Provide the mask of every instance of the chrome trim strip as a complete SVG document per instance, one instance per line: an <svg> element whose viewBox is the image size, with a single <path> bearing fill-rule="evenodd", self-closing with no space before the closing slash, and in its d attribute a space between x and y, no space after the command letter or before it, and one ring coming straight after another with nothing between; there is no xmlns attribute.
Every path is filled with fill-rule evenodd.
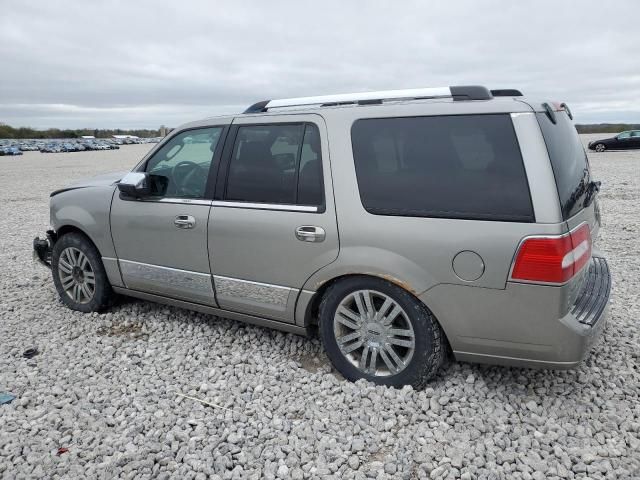
<svg viewBox="0 0 640 480"><path fill-rule="evenodd" d="M292 289L289 287L273 284L253 281L246 280L233 277L222 276L218 275L214 275L214 279L228 280L240 282L254 284L260 286L290 290Z"/></svg>
<svg viewBox="0 0 640 480"><path fill-rule="evenodd" d="M219 302L227 299L232 301L247 302L252 302L258 305L273 307L284 310L288 303L289 295L292 289L288 287L221 276L214 275L214 281L217 297Z"/></svg>
<svg viewBox="0 0 640 480"><path fill-rule="evenodd" d="M256 203L249 202L221 201L217 200L210 202L212 206L220 207L253 209L266 210L292 211L299 212L310 212L317 213L320 207L315 206L294 205L284 204Z"/></svg>
<svg viewBox="0 0 640 480"><path fill-rule="evenodd" d="M170 286L174 289L180 290L186 293L204 293L213 295L213 287L210 274L208 274L149 264L126 260L119 260L123 277L130 276L129 280L133 279L147 283Z"/></svg>
<svg viewBox="0 0 640 480"><path fill-rule="evenodd" d="M163 198L156 201L162 203L186 204L200 205L211 206L212 202L211 200L192 199L170 198Z"/></svg>
<svg viewBox="0 0 640 480"><path fill-rule="evenodd" d="M195 205L212 206L234 208L240 208L264 210L292 211L297 212L308 212L317 213L320 207L313 206L282 204L259 203L247 202L225 201L216 201L197 199L167 198L156 199L140 200L139 201L151 203L167 203L176 204Z"/></svg>
<svg viewBox="0 0 640 480"><path fill-rule="evenodd" d="M192 310L207 314L265 327L272 328L304 336L307 336L307 329L293 324L289 324L279 321L266 319L258 316L251 315L234 312L187 301L180 300L160 295L153 294L125 288L115 287L114 285L113 290L117 293L138 298L145 300Z"/></svg>

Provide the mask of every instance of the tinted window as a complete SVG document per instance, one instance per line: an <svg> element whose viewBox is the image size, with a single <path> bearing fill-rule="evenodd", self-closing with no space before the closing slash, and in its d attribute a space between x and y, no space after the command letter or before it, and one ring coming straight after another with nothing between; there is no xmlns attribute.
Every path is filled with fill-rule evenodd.
<svg viewBox="0 0 640 480"><path fill-rule="evenodd" d="M218 143L223 127L218 127L189 130L179 133L174 136L154 154L147 164L145 171L153 175L165 177L168 182L165 196L177 198L201 198L205 196L206 185L215 149Z"/></svg>
<svg viewBox="0 0 640 480"><path fill-rule="evenodd" d="M557 111L556 116L556 124L552 123L545 113L536 113L542 131L552 166L562 210L563 218L568 219L581 210L585 197L590 179L586 153L575 128L565 111Z"/></svg>
<svg viewBox="0 0 640 480"><path fill-rule="evenodd" d="M229 200L281 204L321 205L323 201L322 173L319 132L316 126L311 124L272 124L267 125L239 127L235 142L229 169L225 198Z"/></svg>
<svg viewBox="0 0 640 480"><path fill-rule="evenodd" d="M616 137L619 139L625 139L630 138L631 134L631 132L623 132Z"/></svg>
<svg viewBox="0 0 640 480"><path fill-rule="evenodd" d="M352 129L352 143L360 196L366 211L377 214L532 222L534 219L525 171L516 137L509 115L465 115L451 116L372 119L357 120Z"/></svg>

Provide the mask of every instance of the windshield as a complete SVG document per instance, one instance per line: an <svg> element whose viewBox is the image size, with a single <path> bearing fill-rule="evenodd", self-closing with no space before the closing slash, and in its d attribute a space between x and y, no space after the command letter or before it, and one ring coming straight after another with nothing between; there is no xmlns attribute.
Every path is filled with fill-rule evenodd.
<svg viewBox="0 0 640 480"><path fill-rule="evenodd" d="M566 220L582 210L585 199L589 193L590 173L586 154L577 132L572 122L564 111L556 111L556 124L552 123L546 113L536 113L548 151L554 174L562 210L563 218Z"/></svg>

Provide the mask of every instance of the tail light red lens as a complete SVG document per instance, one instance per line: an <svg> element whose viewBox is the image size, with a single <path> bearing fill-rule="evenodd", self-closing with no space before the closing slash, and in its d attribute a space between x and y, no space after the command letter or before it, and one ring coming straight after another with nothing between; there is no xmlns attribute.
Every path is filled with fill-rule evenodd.
<svg viewBox="0 0 640 480"><path fill-rule="evenodd" d="M569 233L564 235L526 238L521 244L518 250L510 279L533 282L561 284L567 282L587 264L591 258L592 247L590 229L587 223L581 225Z"/></svg>

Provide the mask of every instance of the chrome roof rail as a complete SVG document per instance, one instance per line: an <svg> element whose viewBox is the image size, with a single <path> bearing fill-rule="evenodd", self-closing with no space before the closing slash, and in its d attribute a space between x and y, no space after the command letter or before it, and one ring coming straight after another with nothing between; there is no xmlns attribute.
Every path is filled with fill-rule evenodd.
<svg viewBox="0 0 640 480"><path fill-rule="evenodd" d="M480 86L451 86L449 87L436 87L411 89L365 92L294 98L261 101L250 106L244 113L252 113L265 112L270 109L277 108L308 106L364 105L373 104L379 104L391 100L416 100L438 98L452 98L456 100L488 100L494 97L487 88Z"/></svg>

